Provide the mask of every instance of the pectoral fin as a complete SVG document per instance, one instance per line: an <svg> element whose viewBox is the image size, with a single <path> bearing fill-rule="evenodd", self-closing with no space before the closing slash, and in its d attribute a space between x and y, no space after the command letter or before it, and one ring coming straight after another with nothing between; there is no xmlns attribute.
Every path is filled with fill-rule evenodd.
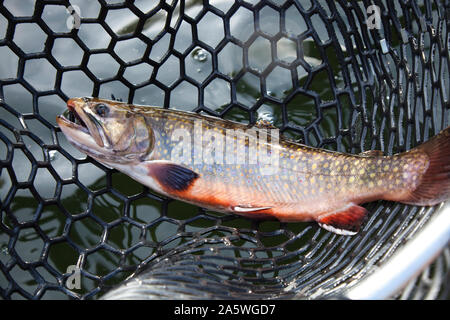
<svg viewBox="0 0 450 320"><path fill-rule="evenodd" d="M186 167L167 161L150 161L147 166L149 175L151 175L161 186L164 190L169 191L186 191L200 175Z"/></svg>
<svg viewBox="0 0 450 320"><path fill-rule="evenodd" d="M364 221L368 212L365 208L354 204L350 204L338 211L320 216L317 220L318 224L323 228L329 231L342 235L355 235L359 230L361 225Z"/></svg>

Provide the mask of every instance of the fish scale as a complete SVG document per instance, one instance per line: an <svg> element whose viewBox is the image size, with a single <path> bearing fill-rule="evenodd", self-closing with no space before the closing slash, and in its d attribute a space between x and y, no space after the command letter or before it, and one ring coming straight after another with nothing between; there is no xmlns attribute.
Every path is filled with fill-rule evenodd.
<svg viewBox="0 0 450 320"><path fill-rule="evenodd" d="M339 234L350 235L358 231L367 214L367 210L358 204L383 199L418 205L433 205L450 198L450 127L444 130L424 144L404 153L386 157L379 151L371 151L356 155L347 154L310 147L283 139L274 129L265 125L250 126L213 117L161 108L129 105L124 103L93 98L69 99L68 106L80 123L75 123L61 115L57 121L69 141L82 151L94 158L129 175L136 180L167 196L194 204L208 209L259 218L276 218L282 221L317 221L323 228ZM270 165L263 161L268 155L272 156Z"/></svg>

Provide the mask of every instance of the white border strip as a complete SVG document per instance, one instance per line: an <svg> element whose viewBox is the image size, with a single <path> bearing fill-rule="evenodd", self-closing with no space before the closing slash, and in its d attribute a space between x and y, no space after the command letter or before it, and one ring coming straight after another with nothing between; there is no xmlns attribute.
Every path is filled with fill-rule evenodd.
<svg viewBox="0 0 450 320"><path fill-rule="evenodd" d="M372 274L368 276L353 288L349 289L345 295L348 299L365 300L372 300L387 299L391 297L416 276L429 264L438 256L441 251L450 241L450 201L447 201L441 209L435 212L433 216L417 234L387 262Z"/></svg>

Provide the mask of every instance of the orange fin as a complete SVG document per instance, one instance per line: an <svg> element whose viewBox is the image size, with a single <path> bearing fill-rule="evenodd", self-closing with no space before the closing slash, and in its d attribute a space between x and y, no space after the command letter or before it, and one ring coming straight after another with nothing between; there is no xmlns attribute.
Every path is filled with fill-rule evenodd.
<svg viewBox="0 0 450 320"><path fill-rule="evenodd" d="M342 235L355 235L359 230L361 225L364 221L368 212L365 208L354 204L351 204L341 210L320 216L317 220L318 224L323 228L334 233Z"/></svg>
<svg viewBox="0 0 450 320"><path fill-rule="evenodd" d="M423 144L413 149L426 154L429 159L429 164L427 169L421 178L420 183L417 188L404 199L400 199L399 201L404 203L416 205L423 205L428 206L437 204L450 198L450 126L448 128L440 132L440 133Z"/></svg>

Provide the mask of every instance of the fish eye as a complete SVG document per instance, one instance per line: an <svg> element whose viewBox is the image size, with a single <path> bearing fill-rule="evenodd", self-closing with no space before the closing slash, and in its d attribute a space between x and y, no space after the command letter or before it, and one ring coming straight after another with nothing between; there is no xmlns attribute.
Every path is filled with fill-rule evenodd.
<svg viewBox="0 0 450 320"><path fill-rule="evenodd" d="M99 103L94 107L95 113L101 117L105 117L107 116L109 112L109 108L104 104L103 103Z"/></svg>

